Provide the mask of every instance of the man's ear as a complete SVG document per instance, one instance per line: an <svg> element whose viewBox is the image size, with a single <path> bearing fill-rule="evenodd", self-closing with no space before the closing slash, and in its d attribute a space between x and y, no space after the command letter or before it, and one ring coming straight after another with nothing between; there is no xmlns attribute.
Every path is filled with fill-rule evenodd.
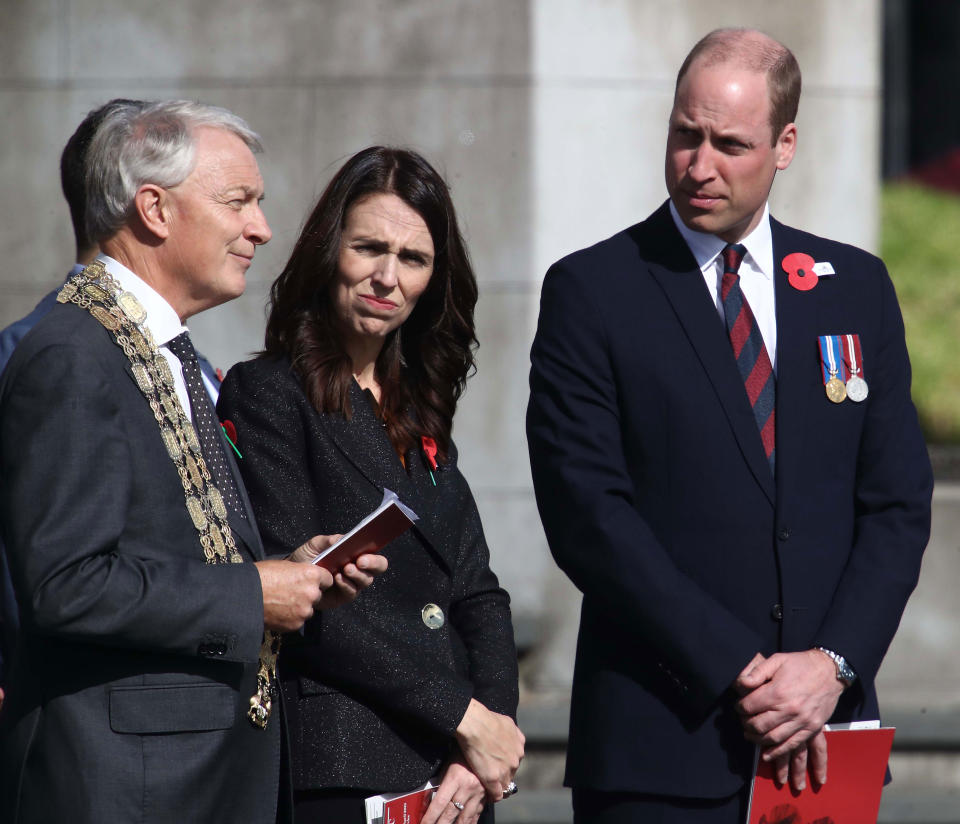
<svg viewBox="0 0 960 824"><path fill-rule="evenodd" d="M779 171L787 168L793 159L796 150L797 136L797 128L795 123L790 123L785 126L778 139L776 145L777 162L776 167Z"/></svg>
<svg viewBox="0 0 960 824"><path fill-rule="evenodd" d="M150 233L161 239L166 239L169 235L170 229L169 218L170 220L169 197L166 189L151 183L145 183L138 189L133 202L134 211L142 226Z"/></svg>

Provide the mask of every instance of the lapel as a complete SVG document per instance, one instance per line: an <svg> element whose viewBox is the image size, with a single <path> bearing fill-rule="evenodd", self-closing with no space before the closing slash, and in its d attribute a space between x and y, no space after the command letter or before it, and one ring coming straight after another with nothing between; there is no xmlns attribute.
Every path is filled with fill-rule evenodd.
<svg viewBox="0 0 960 824"><path fill-rule="evenodd" d="M229 444L224 441L225 450L227 454L227 463L233 476L243 505L247 516L246 520L228 509L228 522L234 534L235 540L243 543L254 561L264 559L264 549L257 529L252 507ZM137 387L139 394L140 390L133 373L130 362L126 356L122 356L121 362L126 373L130 379Z"/></svg>
<svg viewBox="0 0 960 824"><path fill-rule="evenodd" d="M777 486L782 500L788 497L788 481L796 475L805 454L810 400L809 378L817 366L818 308L825 292L830 288L829 281L818 284L818 288L804 292L789 286L788 276L780 263L784 256L793 252L805 252L817 259L805 237L771 218L773 245L777 335L777 381L776 424Z"/></svg>
<svg viewBox="0 0 960 824"><path fill-rule="evenodd" d="M406 456L409 473L402 464L382 424L375 414L365 393L356 382L352 380L350 390L352 417L348 420L340 414L320 414L318 417L330 438L349 463L355 467L372 487L370 510L379 504L384 488L388 488L397 494L402 501L416 512L419 518L414 527L437 554L450 571L455 565L447 542L438 540L438 536L443 534L443 512L437 505L439 499L427 492L434 487L427 473L423 471L418 449L409 451ZM438 476L438 483L450 482L449 478Z"/></svg>
<svg viewBox="0 0 960 824"><path fill-rule="evenodd" d="M749 468L772 505L775 501L775 485L764 451L751 406L733 356L728 337L716 308L711 302L695 259L673 223L667 202L647 220L632 230L652 276L656 279L671 305L679 322L697 355L724 411L735 439ZM777 459L779 464L779 432L777 438ZM779 393L777 423L779 427Z"/></svg>
<svg viewBox="0 0 960 824"><path fill-rule="evenodd" d="M230 445L226 440L221 428L220 432L227 457L227 462L235 482L241 503L244 508L247 518L243 519L236 513L228 509L228 522L234 533L236 539L242 540L255 560L261 560L266 556L256 523L252 506L250 501L240 472Z"/></svg>

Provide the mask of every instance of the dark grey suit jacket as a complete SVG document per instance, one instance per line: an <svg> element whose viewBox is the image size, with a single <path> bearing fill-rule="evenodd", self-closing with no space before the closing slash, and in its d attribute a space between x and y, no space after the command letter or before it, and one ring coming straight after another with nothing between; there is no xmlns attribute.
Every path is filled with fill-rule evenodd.
<svg viewBox="0 0 960 824"><path fill-rule="evenodd" d="M517 701L517 666L508 598L488 565L489 556L475 502L452 454L432 485L421 451L408 451L405 470L362 390L352 384L352 418L315 412L286 361L263 359L234 366L223 383L218 408L222 418L234 421L242 459L240 463L268 551L315 535L346 532L380 503L384 486L392 490L421 516L414 528L384 548L390 567L356 602L314 617L307 623L302 643L286 645L280 661L291 746L295 789L351 788L390 791L410 790L430 777L448 756L455 731L472 696L493 711L515 717ZM442 628L426 627L420 612L429 602L441 607L446 619Z"/></svg>
<svg viewBox="0 0 960 824"><path fill-rule="evenodd" d="M197 533L186 510L180 479L164 448L155 419L132 378L126 357L99 323L78 307L57 305L19 344L0 382L0 518L23 623L22 650L11 675L0 743L0 819L6 822L233 821L274 823L278 788L280 719L275 717L265 733L252 727L245 715L252 694L263 627L262 598L258 573L252 563L212 566L205 564ZM263 558L263 550L252 521L230 520L246 562Z"/></svg>

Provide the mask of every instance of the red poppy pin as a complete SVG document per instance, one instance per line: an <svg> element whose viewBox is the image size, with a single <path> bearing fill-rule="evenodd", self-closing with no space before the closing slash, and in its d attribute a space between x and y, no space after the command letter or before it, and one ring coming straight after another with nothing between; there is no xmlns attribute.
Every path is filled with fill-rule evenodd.
<svg viewBox="0 0 960 824"><path fill-rule="evenodd" d="M239 458L243 457L237 447L237 434L235 426L229 419L226 419L221 422L221 427L229 443Z"/></svg>
<svg viewBox="0 0 960 824"><path fill-rule="evenodd" d="M438 464L436 458L438 450L435 440L427 436L422 436L421 441L423 452L430 466L429 473L434 486L436 486L436 480L433 471L438 469Z"/></svg>
<svg viewBox="0 0 960 824"><path fill-rule="evenodd" d="M788 275L788 281L791 286L800 291L809 291L817 285L819 277L815 270L816 262L810 255L798 252L789 254L783 258L781 266Z"/></svg>

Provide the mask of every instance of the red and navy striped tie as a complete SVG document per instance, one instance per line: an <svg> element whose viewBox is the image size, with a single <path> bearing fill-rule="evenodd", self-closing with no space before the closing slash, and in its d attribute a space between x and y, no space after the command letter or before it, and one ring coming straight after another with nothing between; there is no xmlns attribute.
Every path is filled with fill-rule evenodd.
<svg viewBox="0 0 960 824"><path fill-rule="evenodd" d="M775 472L775 380L770 359L758 325L747 301L742 293L738 271L746 251L742 244L728 244L722 251L724 271L721 283L721 296L727 330L740 373L751 405L771 471Z"/></svg>

